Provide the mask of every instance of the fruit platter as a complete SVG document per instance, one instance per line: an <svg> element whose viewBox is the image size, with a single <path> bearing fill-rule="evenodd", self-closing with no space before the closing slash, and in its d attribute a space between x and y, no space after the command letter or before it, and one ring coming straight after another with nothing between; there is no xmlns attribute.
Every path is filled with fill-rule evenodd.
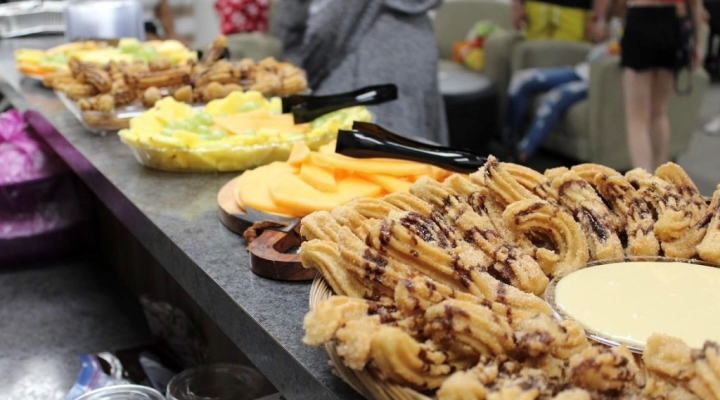
<svg viewBox="0 0 720 400"><path fill-rule="evenodd" d="M333 140L339 129L349 129L354 121L370 121L373 117L365 106L350 107L328 113L307 123L296 124L291 113L282 113L282 99L277 97L267 98L259 91L236 91L221 99L212 100L205 107L197 108L170 97L162 98L150 109L129 121L129 128L119 131L120 139L131 148L137 160L147 167L168 171L196 172L241 171L273 162L287 160L295 143L301 142L313 150Z"/></svg>

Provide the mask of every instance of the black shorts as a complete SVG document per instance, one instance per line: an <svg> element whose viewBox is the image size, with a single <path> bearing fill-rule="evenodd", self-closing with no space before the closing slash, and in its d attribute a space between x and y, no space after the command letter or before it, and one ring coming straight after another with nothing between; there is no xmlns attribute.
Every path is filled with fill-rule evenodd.
<svg viewBox="0 0 720 400"><path fill-rule="evenodd" d="M679 69L677 53L680 46L680 28L675 6L670 5L666 6L646 7L629 7L627 11L626 24L621 43L621 66L639 71L662 68L674 71Z"/></svg>

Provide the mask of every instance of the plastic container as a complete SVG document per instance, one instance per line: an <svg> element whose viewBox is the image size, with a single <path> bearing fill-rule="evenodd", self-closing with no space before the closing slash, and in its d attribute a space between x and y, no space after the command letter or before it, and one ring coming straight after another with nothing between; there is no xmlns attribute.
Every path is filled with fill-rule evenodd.
<svg viewBox="0 0 720 400"><path fill-rule="evenodd" d="M213 364L187 370L174 377L168 384L166 394L167 400L254 400L261 396L266 389L264 377L258 372L251 368L239 365L227 364Z"/></svg>
<svg viewBox="0 0 720 400"><path fill-rule="evenodd" d="M23 1L7 4L0 5L0 38L8 38L24 36L36 34L62 34L65 30L65 25L63 11L66 6L66 2L54 1L49 2L33 1Z"/></svg>
<svg viewBox="0 0 720 400"><path fill-rule="evenodd" d="M139 115L147 109L143 107L126 107L123 109L110 112L94 111L81 111L78 106L77 102L70 99L63 92L55 90L57 96L61 101L75 116L83 125L87 129L92 132L98 134L109 131L115 131L129 127L129 122L132 117Z"/></svg>
<svg viewBox="0 0 720 400"><path fill-rule="evenodd" d="M186 148L154 147L130 142L121 137L121 141L130 147L134 156L139 163L147 167L164 171L185 172L218 172L241 171L249 169L276 161L287 161L295 141L276 142L254 145L219 145L213 148ZM333 140L338 135L335 133L326 135L305 138L303 141L313 150Z"/></svg>
<svg viewBox="0 0 720 400"><path fill-rule="evenodd" d="M75 400L166 400L160 392L148 387L137 385L118 385L116 386L111 386L94 390L79 397Z"/></svg>

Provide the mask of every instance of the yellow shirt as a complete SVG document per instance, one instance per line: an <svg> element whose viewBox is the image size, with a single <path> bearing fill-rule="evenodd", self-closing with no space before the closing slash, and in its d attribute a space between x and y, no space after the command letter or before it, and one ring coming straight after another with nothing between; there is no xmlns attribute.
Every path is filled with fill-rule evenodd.
<svg viewBox="0 0 720 400"><path fill-rule="evenodd" d="M581 41L586 41L586 27L592 10L564 6L538 1L530 0L525 2L525 8L527 15L526 39L551 39Z"/></svg>

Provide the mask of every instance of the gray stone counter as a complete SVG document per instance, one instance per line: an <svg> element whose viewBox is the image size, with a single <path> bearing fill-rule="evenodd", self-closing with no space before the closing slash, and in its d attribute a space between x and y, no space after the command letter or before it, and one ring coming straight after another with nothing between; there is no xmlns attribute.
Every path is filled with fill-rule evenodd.
<svg viewBox="0 0 720 400"><path fill-rule="evenodd" d="M14 65L13 50L20 47L47 48L59 43L59 38L37 38L0 41L0 90L13 106L22 111L37 110L34 127L98 197L163 266L179 284L288 399L354 399L361 398L347 385L332 374L324 349L304 345L301 341L303 335L302 320L308 309L309 283L283 283L257 277L250 271L248 258L242 238L226 229L218 220L216 196L220 188L237 174L186 174L155 171L139 165L116 134L96 135L87 131L53 94L38 82L20 76Z"/></svg>

